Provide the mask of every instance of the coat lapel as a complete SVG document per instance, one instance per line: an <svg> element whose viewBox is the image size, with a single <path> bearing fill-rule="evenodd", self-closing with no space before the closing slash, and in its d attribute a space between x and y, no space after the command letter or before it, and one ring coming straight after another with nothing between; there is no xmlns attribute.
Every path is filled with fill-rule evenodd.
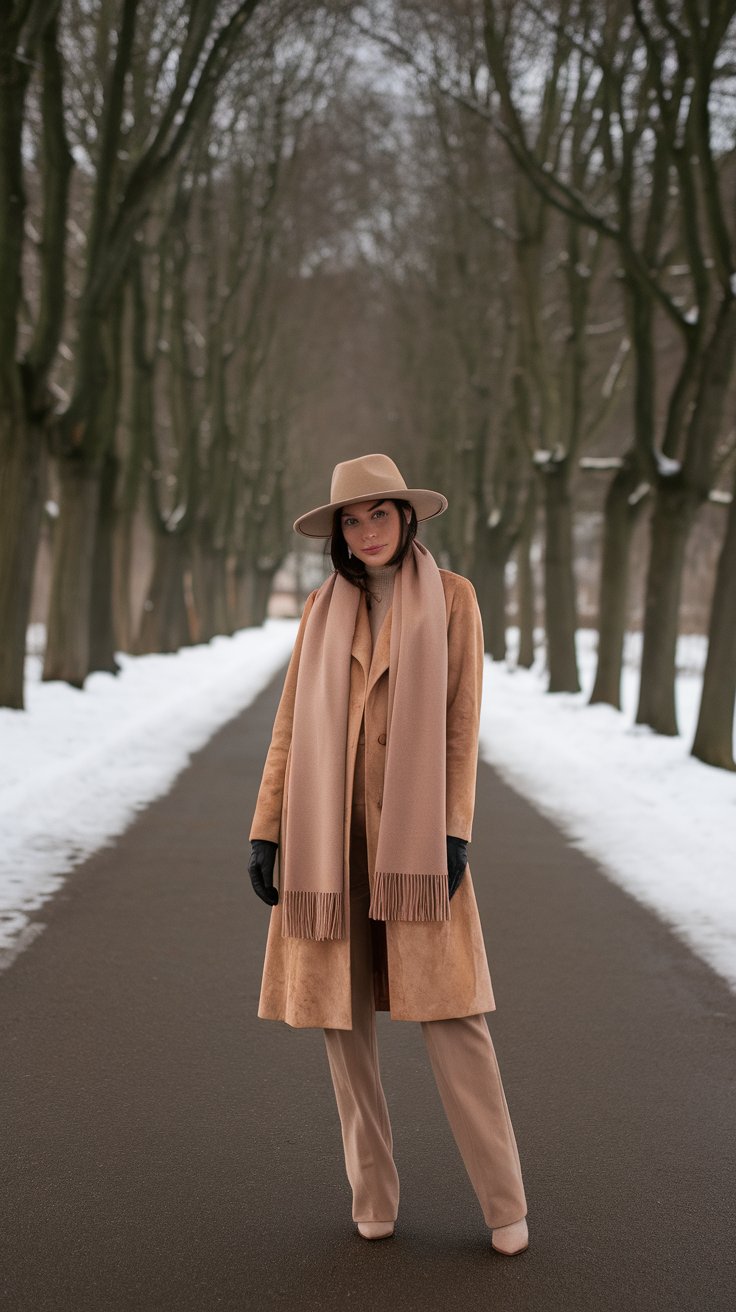
<svg viewBox="0 0 736 1312"><path fill-rule="evenodd" d="M389 668L392 612L390 608L379 633L376 648L372 652L372 641L365 597L361 595L351 653L362 666L366 680L366 698L384 672Z"/></svg>
<svg viewBox="0 0 736 1312"><path fill-rule="evenodd" d="M368 696L383 673L389 668L392 615L392 606L388 612L380 629L369 671L367 691L366 696Z"/></svg>
<svg viewBox="0 0 736 1312"><path fill-rule="evenodd" d="M352 646L351 655L357 659L363 668L365 677L367 681L371 664L372 643L365 596L361 595L357 616Z"/></svg>

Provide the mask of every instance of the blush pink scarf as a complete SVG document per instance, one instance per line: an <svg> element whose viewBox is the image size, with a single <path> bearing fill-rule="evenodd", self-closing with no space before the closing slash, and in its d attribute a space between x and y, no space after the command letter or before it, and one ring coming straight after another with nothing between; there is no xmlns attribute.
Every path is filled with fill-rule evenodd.
<svg viewBox="0 0 736 1312"><path fill-rule="evenodd" d="M370 917L385 920L437 921L450 919L447 879L445 802L447 666L447 641L444 591L436 562L423 546L416 542L395 578L390 648L386 758L382 807ZM281 855L282 935L320 940L343 938L346 932L344 894L346 879L344 833L346 798L347 739L351 654L360 597L360 590L335 573L318 592L305 629L296 692L289 770L287 815Z"/></svg>

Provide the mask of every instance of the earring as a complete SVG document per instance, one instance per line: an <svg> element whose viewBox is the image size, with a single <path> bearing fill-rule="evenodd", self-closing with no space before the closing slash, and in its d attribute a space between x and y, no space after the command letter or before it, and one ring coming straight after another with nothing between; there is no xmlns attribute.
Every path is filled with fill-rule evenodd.
<svg viewBox="0 0 736 1312"><path fill-rule="evenodd" d="M348 558L351 559L353 554L349 546L348 547Z"/></svg>

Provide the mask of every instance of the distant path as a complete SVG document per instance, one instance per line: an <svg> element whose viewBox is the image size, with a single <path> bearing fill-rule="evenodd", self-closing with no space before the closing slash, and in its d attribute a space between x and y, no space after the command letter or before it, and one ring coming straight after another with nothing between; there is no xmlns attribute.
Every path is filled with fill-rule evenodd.
<svg viewBox="0 0 736 1312"><path fill-rule="evenodd" d="M0 1307L8 1312L255 1312L270 1309L373 1312L486 1312L733 1312L736 1295L736 1003L723 984L492 772L481 765L473 858L499 1011L491 1022L520 1145L530 1203L531 1249L513 1261L492 1255L481 1215L444 1120L418 1028L379 1018L383 1068L403 1188L396 1240L371 1246L355 1235L322 1036L255 1019L267 915L246 883L246 836L278 695L278 681L198 755L168 796L153 804L117 843L78 869L43 916L49 927L0 979Z"/></svg>

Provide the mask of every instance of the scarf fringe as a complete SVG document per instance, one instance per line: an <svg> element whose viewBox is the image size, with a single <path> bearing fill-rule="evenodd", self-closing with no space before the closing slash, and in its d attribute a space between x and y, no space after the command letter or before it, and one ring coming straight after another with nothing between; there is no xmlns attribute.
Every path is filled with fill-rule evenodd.
<svg viewBox="0 0 736 1312"><path fill-rule="evenodd" d="M369 916L376 920L405 921L447 921L451 920L447 874L434 876L403 873L376 872Z"/></svg>
<svg viewBox="0 0 736 1312"><path fill-rule="evenodd" d="M339 939L343 938L343 893L321 893L309 891L293 891L285 890L282 896L282 936L316 940Z"/></svg>

